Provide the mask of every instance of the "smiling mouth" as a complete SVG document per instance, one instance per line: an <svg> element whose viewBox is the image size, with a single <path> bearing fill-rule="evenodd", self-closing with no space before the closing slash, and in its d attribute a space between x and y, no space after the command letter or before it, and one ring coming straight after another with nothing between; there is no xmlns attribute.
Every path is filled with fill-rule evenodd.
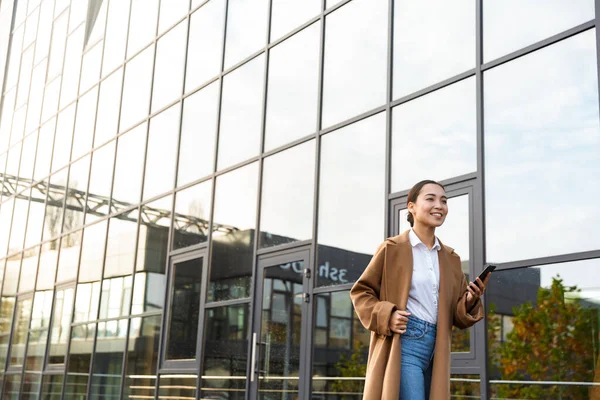
<svg viewBox="0 0 600 400"><path fill-rule="evenodd" d="M438 217L442 217L442 214L440 213L431 213L431 215Z"/></svg>

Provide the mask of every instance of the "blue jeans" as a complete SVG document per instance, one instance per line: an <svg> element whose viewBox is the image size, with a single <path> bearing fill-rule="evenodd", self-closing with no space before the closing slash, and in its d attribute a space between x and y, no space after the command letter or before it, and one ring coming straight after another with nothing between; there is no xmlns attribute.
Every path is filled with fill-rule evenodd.
<svg viewBox="0 0 600 400"><path fill-rule="evenodd" d="M406 332L400 336L402 352L401 371L400 400L428 400L430 391L435 343L436 331L436 325L430 323L417 318L409 315Z"/></svg>

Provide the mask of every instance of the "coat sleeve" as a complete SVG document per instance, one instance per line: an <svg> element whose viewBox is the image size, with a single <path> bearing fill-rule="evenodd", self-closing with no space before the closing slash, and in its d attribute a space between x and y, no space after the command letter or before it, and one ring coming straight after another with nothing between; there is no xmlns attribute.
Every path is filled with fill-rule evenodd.
<svg viewBox="0 0 600 400"><path fill-rule="evenodd" d="M469 311L466 304L468 291L467 290L468 283L463 272L462 274L462 278L460 294L456 305L453 323L457 328L464 329L469 328L484 317L483 305L479 297Z"/></svg>
<svg viewBox="0 0 600 400"><path fill-rule="evenodd" d="M385 257L388 244L384 242L378 249L363 273L353 286L350 292L350 294L354 307L361 322L365 328L380 335L392 336L389 327L390 316L396 307L394 303L380 300L380 291L382 283L382 278L385 262Z"/></svg>

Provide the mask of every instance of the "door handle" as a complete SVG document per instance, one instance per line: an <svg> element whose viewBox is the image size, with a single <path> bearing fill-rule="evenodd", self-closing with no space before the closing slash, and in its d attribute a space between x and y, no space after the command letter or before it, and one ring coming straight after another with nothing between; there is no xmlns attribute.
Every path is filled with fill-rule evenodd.
<svg viewBox="0 0 600 400"><path fill-rule="evenodd" d="M257 334L253 332L252 340L251 361L251 375L250 379L253 383L255 378L256 362L256 348Z"/></svg>

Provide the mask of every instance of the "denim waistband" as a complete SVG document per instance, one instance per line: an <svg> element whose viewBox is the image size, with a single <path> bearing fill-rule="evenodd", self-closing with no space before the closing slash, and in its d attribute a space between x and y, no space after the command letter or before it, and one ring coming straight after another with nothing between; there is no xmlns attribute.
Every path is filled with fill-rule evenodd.
<svg viewBox="0 0 600 400"><path fill-rule="evenodd" d="M429 322L422 320L412 315L410 315L406 318L408 318L409 324L414 324L418 327L425 331L427 331L431 330L436 331L437 327L436 324L433 324Z"/></svg>

